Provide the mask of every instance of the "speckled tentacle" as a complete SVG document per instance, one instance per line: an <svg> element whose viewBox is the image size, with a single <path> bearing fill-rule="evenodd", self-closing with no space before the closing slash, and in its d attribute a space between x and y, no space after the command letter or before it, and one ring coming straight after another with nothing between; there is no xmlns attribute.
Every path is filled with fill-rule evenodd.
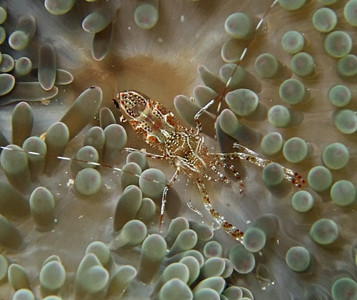
<svg viewBox="0 0 357 300"><path fill-rule="evenodd" d="M200 134L202 131L202 125L199 119L204 112L208 113L208 108L212 106L215 102L215 99L213 99L209 102L203 107L195 114L194 119L196 123L196 134Z"/></svg>
<svg viewBox="0 0 357 300"><path fill-rule="evenodd" d="M205 208L211 215L217 224L235 239L240 242L242 242L244 233L235 226L227 221L224 217L225 216L220 215L213 207L210 200L204 184L200 179L196 179L196 183L203 197L204 204Z"/></svg>
<svg viewBox="0 0 357 300"><path fill-rule="evenodd" d="M162 155L157 154L149 153L148 152L133 148L124 148L125 151L129 153L135 152L139 152L149 158L153 159L157 159L161 160L166 159L166 157Z"/></svg>
<svg viewBox="0 0 357 300"><path fill-rule="evenodd" d="M176 180L177 180L180 173L180 168L176 168L176 170L170 180L165 187L162 194L161 204L160 213L160 230L163 223L163 219L165 211L165 208L167 200L167 194L169 189Z"/></svg>
<svg viewBox="0 0 357 300"><path fill-rule="evenodd" d="M236 170L234 165L232 164L227 164L227 163L217 159L218 160L214 160L214 162L216 166L220 166L228 170L230 170L233 174L235 178L239 185L240 190L240 194L243 194L244 192L244 184L243 180L240 175L240 173Z"/></svg>
<svg viewBox="0 0 357 300"><path fill-rule="evenodd" d="M234 148L239 149L243 152L256 158L246 158L246 160L257 165L261 167L265 167L267 165L272 162L272 161L259 157L259 154L258 154L250 149L237 143L234 143L233 146ZM283 166L282 167L284 171L284 178L294 184L296 187L301 188L305 183L305 181L303 177L298 173L291 169L290 169ZM257 160L257 163L254 161Z"/></svg>
<svg viewBox="0 0 357 300"><path fill-rule="evenodd" d="M205 179L212 182L216 182L229 183L229 179L219 170L218 166L222 166L220 164L221 162L217 160L211 160L208 165L209 169L213 171L217 176L214 176L206 173L202 174L204 178Z"/></svg>
<svg viewBox="0 0 357 300"><path fill-rule="evenodd" d="M211 155L221 160L227 160L225 159L234 160L244 160L262 168L266 167L269 164L273 161L262 158L255 152L239 144L235 143L233 147L238 149L243 152L220 153L211 153ZM294 184L296 187L301 188L305 183L305 181L300 174L296 172L291 169L282 166L284 173L284 178L288 181Z"/></svg>

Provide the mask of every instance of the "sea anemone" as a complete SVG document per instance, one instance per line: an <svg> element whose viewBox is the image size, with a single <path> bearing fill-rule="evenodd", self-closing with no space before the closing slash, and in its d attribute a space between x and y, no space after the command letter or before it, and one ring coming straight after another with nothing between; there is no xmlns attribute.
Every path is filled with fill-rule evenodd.
<svg viewBox="0 0 357 300"><path fill-rule="evenodd" d="M356 269L357 265L356 204L355 139L357 120L355 109L357 64L355 44L357 1L254 0L234 1L102 1L47 0L39 2L14 0L0 3L0 144L1 148L0 203L0 299L239 299L357 299ZM151 159L147 153L162 154L147 145L123 118L113 102L119 91L129 90L139 91L167 107L188 127L197 127L195 116L200 115L206 144L211 152L247 151L248 159L228 167L220 180L205 183L213 207L226 219L245 233L244 237L233 238L215 223L204 204L203 195L184 173L174 182L170 182L174 170L167 159ZM167 193L167 206L160 219L161 197ZM275 162L264 165L262 157ZM229 177L229 170L239 170ZM290 169L297 172L288 177Z"/></svg>

